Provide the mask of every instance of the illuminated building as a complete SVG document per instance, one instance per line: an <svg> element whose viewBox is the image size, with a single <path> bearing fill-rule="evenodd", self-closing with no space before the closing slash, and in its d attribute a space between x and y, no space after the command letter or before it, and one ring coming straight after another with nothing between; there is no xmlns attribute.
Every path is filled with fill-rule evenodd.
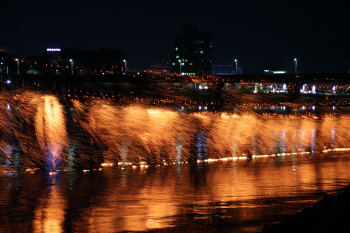
<svg viewBox="0 0 350 233"><path fill-rule="evenodd" d="M178 33L175 37L174 50L171 55L171 73L175 73L185 75L190 75L211 74L212 58L212 42L210 34L203 32L199 32L197 27L185 27L183 33Z"/></svg>

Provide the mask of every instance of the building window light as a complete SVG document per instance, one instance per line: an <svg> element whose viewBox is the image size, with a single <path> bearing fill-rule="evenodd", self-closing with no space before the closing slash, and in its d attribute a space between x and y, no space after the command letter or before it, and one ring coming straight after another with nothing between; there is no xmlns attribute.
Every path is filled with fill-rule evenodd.
<svg viewBox="0 0 350 233"><path fill-rule="evenodd" d="M190 63L190 65L193 65L193 63Z"/></svg>
<svg viewBox="0 0 350 233"><path fill-rule="evenodd" d="M176 58L179 58L179 56L176 56Z"/></svg>
<svg viewBox="0 0 350 233"><path fill-rule="evenodd" d="M205 51L200 51L201 54L205 53L203 52Z"/></svg>
<svg viewBox="0 0 350 233"><path fill-rule="evenodd" d="M172 65L175 65L175 63L172 63Z"/></svg>
<svg viewBox="0 0 350 233"><path fill-rule="evenodd" d="M175 50L178 51L178 47L175 47Z"/></svg>

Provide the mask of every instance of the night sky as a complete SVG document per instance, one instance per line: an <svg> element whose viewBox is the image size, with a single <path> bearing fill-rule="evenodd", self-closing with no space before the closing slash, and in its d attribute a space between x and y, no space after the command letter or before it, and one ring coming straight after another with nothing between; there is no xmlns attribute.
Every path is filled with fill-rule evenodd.
<svg viewBox="0 0 350 233"><path fill-rule="evenodd" d="M90 50L98 50L102 47L120 49L127 54L129 68L145 69L154 64L169 60L174 46L174 35L182 31L184 26L197 26L200 31L211 33L213 43L213 65L234 64L234 59L238 59L238 66L242 66L244 71L251 73L261 73L263 69L276 69L294 72L294 57L298 58L298 73L325 72L350 72L350 1L345 0L329 1L285 1L281 0L231 1L171 1L167 0L157 1L116 0L112 1L63 1L20 1L12 0L1 2L0 26L0 46L20 54L37 55L48 47L54 47Z"/></svg>

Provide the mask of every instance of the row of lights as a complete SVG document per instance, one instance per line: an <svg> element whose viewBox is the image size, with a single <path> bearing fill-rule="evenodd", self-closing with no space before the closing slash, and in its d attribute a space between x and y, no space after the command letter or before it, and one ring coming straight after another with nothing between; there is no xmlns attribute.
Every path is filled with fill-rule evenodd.
<svg viewBox="0 0 350 233"><path fill-rule="evenodd" d="M295 66L295 74L297 74L297 58L294 58ZM236 58L234 61L236 65L236 76L237 74L238 61ZM181 70L182 64L181 59L177 60L179 61L180 69L180 73L181 75Z"/></svg>
<svg viewBox="0 0 350 233"><path fill-rule="evenodd" d="M20 74L19 67L19 60L17 57L15 60L17 63L17 74ZM124 67L124 74L126 74L127 63L125 59L123 61L125 66ZM71 65L71 74L73 74L73 59L68 60L70 61ZM3 65L3 63L0 64Z"/></svg>

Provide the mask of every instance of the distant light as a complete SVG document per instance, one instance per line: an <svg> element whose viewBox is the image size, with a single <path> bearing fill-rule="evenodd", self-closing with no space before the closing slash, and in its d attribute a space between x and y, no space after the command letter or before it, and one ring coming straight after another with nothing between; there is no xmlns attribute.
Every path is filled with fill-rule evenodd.
<svg viewBox="0 0 350 233"><path fill-rule="evenodd" d="M285 71L272 71L272 73L277 74L283 74L287 72Z"/></svg>
<svg viewBox="0 0 350 233"><path fill-rule="evenodd" d="M7 109L10 109L10 105L8 103L7 105Z"/></svg>
<svg viewBox="0 0 350 233"><path fill-rule="evenodd" d="M61 51L61 49L59 48L47 48L47 51L52 52L57 51Z"/></svg>
<svg viewBox="0 0 350 233"><path fill-rule="evenodd" d="M11 82L11 80L7 80L7 83L10 84Z"/></svg>
<svg viewBox="0 0 350 233"><path fill-rule="evenodd" d="M302 90L305 91L306 85L305 83L302 87Z"/></svg>

